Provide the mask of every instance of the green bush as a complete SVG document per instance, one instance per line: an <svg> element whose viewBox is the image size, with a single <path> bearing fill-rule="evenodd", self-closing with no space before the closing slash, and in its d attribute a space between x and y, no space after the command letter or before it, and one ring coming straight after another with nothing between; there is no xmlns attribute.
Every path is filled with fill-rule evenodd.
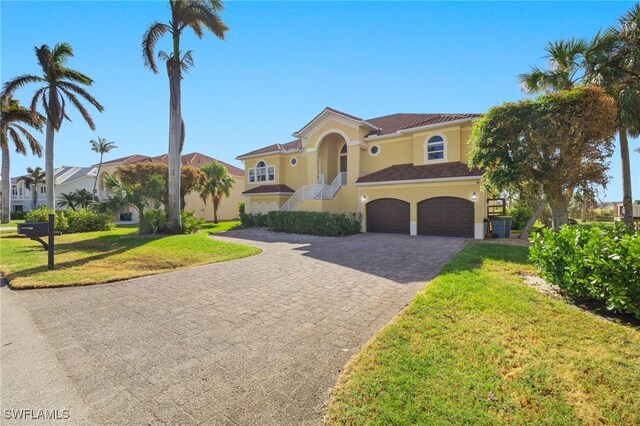
<svg viewBox="0 0 640 426"><path fill-rule="evenodd" d="M54 225L54 229L64 234L88 232L111 230L112 224L110 215L89 209L78 209L77 211L71 210L60 210L55 212ZM52 209L42 208L28 212L25 216L25 221L30 222L47 222L49 214L53 212Z"/></svg>
<svg viewBox="0 0 640 426"><path fill-rule="evenodd" d="M267 225L272 231L279 232L287 232L309 234L324 236L343 236L356 234L360 232L361 224L361 218L359 214L352 213L348 214L334 214L323 212L294 211L290 212L273 211L268 213Z"/></svg>
<svg viewBox="0 0 640 426"><path fill-rule="evenodd" d="M205 219L197 218L195 216L195 212L191 210L192 211L185 211L187 210L181 212L181 221L183 232L187 234L191 234L195 233L201 229L202 229L205 223Z"/></svg>
<svg viewBox="0 0 640 426"><path fill-rule="evenodd" d="M534 213L534 209L523 205L516 205L508 210L508 215L512 217L512 222L511 229L518 230L522 230L525 226Z"/></svg>
<svg viewBox="0 0 640 426"><path fill-rule="evenodd" d="M168 222L166 214L164 209L150 209L143 212L144 219L141 221L138 232L143 235L152 234L154 235L164 231L167 229Z"/></svg>
<svg viewBox="0 0 640 426"><path fill-rule="evenodd" d="M267 227L267 215L258 213L254 214L240 213L240 219L242 227Z"/></svg>
<svg viewBox="0 0 640 426"><path fill-rule="evenodd" d="M557 232L545 229L531 237L532 245L530 249L530 259L539 269L543 278L556 285L569 294L576 296L589 298L605 302L608 310L629 313L640 319L640 234L635 233L619 223L612 227L599 227L566 226Z"/></svg>
<svg viewBox="0 0 640 426"><path fill-rule="evenodd" d="M25 212L21 211L15 211L10 213L10 219L13 220L23 220L25 217Z"/></svg>
<svg viewBox="0 0 640 426"><path fill-rule="evenodd" d="M48 214L54 213L53 210L45 207L41 207L41 208L27 212L25 216L25 222L48 222ZM68 233L69 229L69 225L67 217L64 215L63 211L56 211L54 219L54 230L61 232L64 234Z"/></svg>

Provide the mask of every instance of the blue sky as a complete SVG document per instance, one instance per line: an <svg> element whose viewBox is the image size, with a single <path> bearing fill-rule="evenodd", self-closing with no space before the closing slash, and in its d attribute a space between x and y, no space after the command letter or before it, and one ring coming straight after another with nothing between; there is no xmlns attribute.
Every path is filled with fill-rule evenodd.
<svg viewBox="0 0 640 426"><path fill-rule="evenodd" d="M364 118L400 112L483 112L495 104L523 98L515 77L533 65L545 66L543 47L548 41L576 36L590 37L600 29L613 24L634 3L628 2L549 3L319 2L228 2L222 15L230 30L224 43L209 35L202 41L189 34L183 40L183 49L192 49L196 64L183 81L183 114L186 125L185 153L197 151L237 165L235 156L265 145L292 140L291 133L304 125L327 105ZM90 150L89 140L101 136L116 142L119 147L105 159L134 154L158 155L166 152L168 137L168 81L163 69L155 76L142 65L140 41L147 26L154 20L169 21L168 4L158 1L134 2L16 2L0 1L1 22L0 73L3 82L21 73L38 73L33 46L67 41L73 46L76 55L67 65L91 76L96 81L90 91L105 107L105 112L93 114L98 129L93 133L74 110L56 137L55 165L87 165L97 162L97 155ZM621 199L619 152L611 159L612 182L602 199L613 200ZM22 174L27 166L44 165L44 159L12 155L12 175ZM640 198L640 154L631 153L635 198ZM34 91L33 87L19 91L16 97L27 103ZM159 49L168 49L169 38L160 41ZM632 147L638 147L638 140L631 140Z"/></svg>

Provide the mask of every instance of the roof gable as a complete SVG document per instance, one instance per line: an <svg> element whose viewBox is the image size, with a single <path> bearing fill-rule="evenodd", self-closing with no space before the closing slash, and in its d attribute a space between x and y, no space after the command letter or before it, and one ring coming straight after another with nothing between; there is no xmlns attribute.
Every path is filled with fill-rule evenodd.
<svg viewBox="0 0 640 426"><path fill-rule="evenodd" d="M363 119L340 111L327 106L327 107L310 121L301 129L293 133L293 136L297 137L301 137L309 133L314 126L316 124L320 122L326 118L332 116L337 116L347 120L353 123L358 126L363 126L367 128L372 131L378 130L375 126Z"/></svg>

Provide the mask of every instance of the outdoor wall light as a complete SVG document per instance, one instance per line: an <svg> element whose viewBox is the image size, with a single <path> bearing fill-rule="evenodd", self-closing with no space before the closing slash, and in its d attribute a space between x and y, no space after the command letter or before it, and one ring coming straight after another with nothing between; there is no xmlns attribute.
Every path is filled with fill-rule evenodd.
<svg viewBox="0 0 640 426"><path fill-rule="evenodd" d="M471 196L472 201L476 201L477 199L477 195L475 191L474 191Z"/></svg>
<svg viewBox="0 0 640 426"><path fill-rule="evenodd" d="M361 200L362 202L366 202L367 198L366 195L362 195Z"/></svg>

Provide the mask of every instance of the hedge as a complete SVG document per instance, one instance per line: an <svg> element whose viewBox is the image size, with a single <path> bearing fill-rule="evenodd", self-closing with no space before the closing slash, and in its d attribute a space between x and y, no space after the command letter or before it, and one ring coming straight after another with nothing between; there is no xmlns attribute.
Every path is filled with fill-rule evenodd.
<svg viewBox="0 0 640 426"><path fill-rule="evenodd" d="M599 227L565 226L558 233L546 228L531 237L530 258L539 269L543 278L559 287L568 294L575 296L589 298L605 302L609 310L631 314L640 319L640 236L620 223L612 227Z"/></svg>
<svg viewBox="0 0 640 426"><path fill-rule="evenodd" d="M77 211L71 210L62 210L55 212L54 225L55 230L65 234L109 230L112 226L111 216L91 209L78 209ZM26 213L25 218L25 222L47 222L49 213L53 213L53 209L41 208Z"/></svg>
<svg viewBox="0 0 640 426"><path fill-rule="evenodd" d="M290 212L276 211L268 212L267 219L267 225L270 230L277 232L286 232L308 234L324 236L343 236L356 234L360 232L361 224L361 216L355 213L345 214L333 214L325 212L289 211Z"/></svg>

